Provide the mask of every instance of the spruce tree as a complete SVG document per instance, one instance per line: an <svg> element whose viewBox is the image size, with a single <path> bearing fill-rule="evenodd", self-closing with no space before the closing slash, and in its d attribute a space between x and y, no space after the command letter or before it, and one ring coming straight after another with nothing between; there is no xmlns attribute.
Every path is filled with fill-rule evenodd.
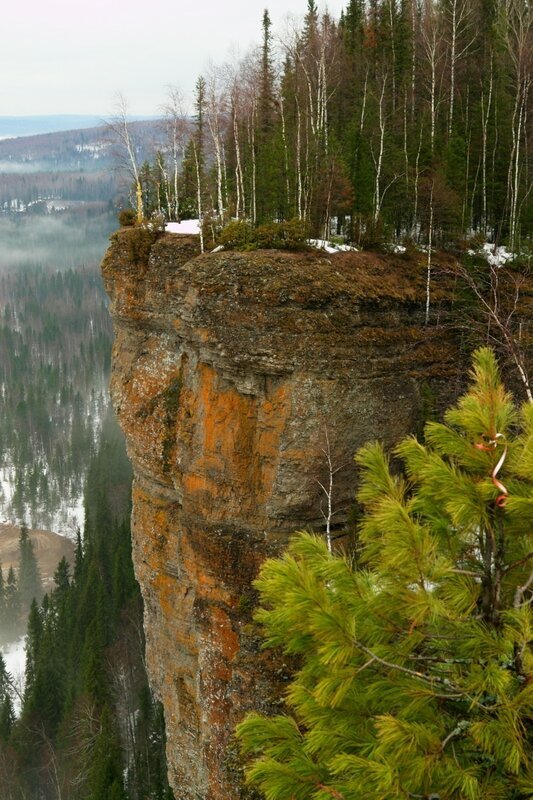
<svg viewBox="0 0 533 800"><path fill-rule="evenodd" d="M259 113L260 121L259 132L262 139L267 138L271 131L273 124L274 94L273 83L274 85L274 77L272 61L272 40L271 27L272 25L268 10L266 8L263 13L262 24L262 37L261 68L260 88L259 97Z"/></svg>
<svg viewBox="0 0 533 800"><path fill-rule="evenodd" d="M30 538L27 526L23 523L20 528L19 545L19 564L18 587L20 602L21 606L24 611L28 610L34 597L40 600L42 596L42 583L38 565L34 550L33 543Z"/></svg>
<svg viewBox="0 0 533 800"><path fill-rule="evenodd" d="M253 713L237 728L244 752L251 757L247 778L270 800L391 800L396 797L441 800L523 800L533 794L532 746L530 724L533 702L532 614L533 488L533 404L517 409L502 385L493 353L485 348L475 353L472 387L446 415L444 423L427 423L424 445L409 437L396 448L395 456L403 462L403 471L392 470L380 444L367 444L356 457L363 473L358 498L366 511L359 528L359 548L356 560L329 554L324 541L308 533L295 537L284 557L266 562L257 581L264 607L258 613L269 646L280 646L301 664L286 692L286 714L268 718Z"/></svg>
<svg viewBox="0 0 533 800"><path fill-rule="evenodd" d="M25 678L25 699L27 700L31 694L35 678L37 666L40 655L41 646L43 635L43 621L42 614L37 601L33 598L28 618L27 632L25 645L26 655Z"/></svg>
<svg viewBox="0 0 533 800"><path fill-rule="evenodd" d="M89 767L88 790L88 800L126 800L126 795L123 786L123 771L118 733L108 706L104 705L100 720L99 731L91 755Z"/></svg>
<svg viewBox="0 0 533 800"><path fill-rule="evenodd" d="M20 601L18 589L18 583L15 571L12 566L9 567L5 589L5 609L6 631L8 638L14 637L18 631L20 623Z"/></svg>
<svg viewBox="0 0 533 800"><path fill-rule="evenodd" d="M4 659L0 652L0 740L6 741L9 737L15 719L12 698L12 680L10 675L7 671Z"/></svg>

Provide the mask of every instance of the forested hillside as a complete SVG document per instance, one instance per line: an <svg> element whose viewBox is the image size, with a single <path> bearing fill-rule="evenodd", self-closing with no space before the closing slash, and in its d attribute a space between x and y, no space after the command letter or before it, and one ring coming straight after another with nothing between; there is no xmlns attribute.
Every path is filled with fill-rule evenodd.
<svg viewBox="0 0 533 800"><path fill-rule="evenodd" d="M268 11L263 18L261 46L237 63L212 68L196 83L195 131L191 134L177 95L173 93L167 111L167 142L150 167L132 164L132 173L141 189L143 210L161 210L170 218L201 215L216 227L230 217L247 218L253 224L296 217L306 222L311 233L327 238L332 230L366 247L399 238L445 245L476 233L484 240L508 242L513 251L524 247L533 227L533 206L531 202L531 7L519 0L444 0L439 4L409 0L351 0L339 19L318 12L315 0L308 0L304 24L290 23L274 33Z"/></svg>
<svg viewBox="0 0 533 800"><path fill-rule="evenodd" d="M35 267L0 274L0 469L0 507L4 518L74 534L81 515L84 478L107 406L111 327L100 279L94 269L74 269L53 272Z"/></svg>
<svg viewBox="0 0 533 800"><path fill-rule="evenodd" d="M124 189L124 179L117 170L117 138L111 123L94 127L0 140L0 212L24 212L41 213L82 207L86 204L93 204L92 213L108 210L113 201L120 202L120 196ZM159 121L128 121L135 143L137 157L143 161L152 152L161 136Z"/></svg>
<svg viewBox="0 0 533 800"><path fill-rule="evenodd" d="M57 566L54 589L40 602L32 601L26 643L26 671L24 692L19 696L0 656L0 782L3 800L72 800L81 796L97 800L165 800L170 797L166 777L163 718L149 691L143 660L142 605L131 562L129 526L131 474L122 439L115 422L110 418L104 426L97 450L90 463L86 494L86 521L83 539L79 538L74 563L69 565L64 559ZM22 705L19 719L14 719L14 704Z"/></svg>

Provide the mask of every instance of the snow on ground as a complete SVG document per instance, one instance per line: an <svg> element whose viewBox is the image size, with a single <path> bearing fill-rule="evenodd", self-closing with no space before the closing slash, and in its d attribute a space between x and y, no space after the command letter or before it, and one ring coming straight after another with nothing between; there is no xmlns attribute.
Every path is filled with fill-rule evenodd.
<svg viewBox="0 0 533 800"><path fill-rule="evenodd" d="M504 246L500 246L496 247L493 243L485 242L479 250L468 249L466 253L470 256L480 255L484 257L491 266L498 267L502 267L509 261L513 260L516 256L516 254L510 251Z"/></svg>
<svg viewBox="0 0 533 800"><path fill-rule="evenodd" d="M53 532L71 539L75 541L77 534L77 530L83 531L85 516L85 507L83 494L70 498L62 504L61 508L53 515L50 527Z"/></svg>
<svg viewBox="0 0 533 800"><path fill-rule="evenodd" d="M184 234L200 234L199 219L192 219L190 220L185 220L181 222L170 222L166 224L165 231L169 233Z"/></svg>
<svg viewBox="0 0 533 800"><path fill-rule="evenodd" d="M322 239L309 239L308 244L315 248L324 250L328 253L349 252L358 252L358 248L343 244L336 244L330 241Z"/></svg>
<svg viewBox="0 0 533 800"><path fill-rule="evenodd" d="M29 508L25 509L24 519L31 528L43 528L48 529L62 536L75 540L77 535L77 529L83 530L85 517L85 509L83 491L78 494L74 494L63 498L60 505L53 510L38 506L33 509ZM13 508L12 503L16 482L14 464L7 462L0 470L0 524L20 524L23 520L18 518Z"/></svg>
<svg viewBox="0 0 533 800"><path fill-rule="evenodd" d="M500 246L496 247L490 243L485 243L482 247L482 252L491 266L500 267L505 265L509 261L515 258L517 256L508 250L505 246Z"/></svg>
<svg viewBox="0 0 533 800"><path fill-rule="evenodd" d="M7 670L13 679L13 683L18 693L14 698L14 709L17 716L20 712L21 706L21 698L24 688L24 680L26 659L25 644L25 637L23 636L14 642L1 648Z"/></svg>

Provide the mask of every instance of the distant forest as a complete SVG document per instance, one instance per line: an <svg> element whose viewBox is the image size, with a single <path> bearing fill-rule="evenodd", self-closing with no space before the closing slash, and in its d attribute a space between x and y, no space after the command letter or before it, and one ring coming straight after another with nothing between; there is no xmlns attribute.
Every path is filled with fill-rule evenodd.
<svg viewBox="0 0 533 800"><path fill-rule="evenodd" d="M171 219L201 215L217 224L234 216L255 224L297 217L305 221L311 234L327 237L334 232L366 247L382 240L403 238L443 245L473 234L520 250L533 231L531 144L531 82L532 52L531 5L520 0L375 0L351 0L339 20L318 12L315 0L309 0L303 25L289 25L274 37L268 10L263 15L261 45L237 63L212 68L197 81L193 128L177 91L170 94L166 117L166 141L151 163L140 164L127 149L128 131L122 127L123 150L138 194L134 202L146 216L155 209Z"/></svg>
<svg viewBox="0 0 533 800"><path fill-rule="evenodd" d="M63 210L66 204L69 208L77 204L91 204L100 211L124 204L123 195L127 195L127 183L117 169L116 139L110 126L102 125L91 128L0 140L0 211L7 215L17 212L25 212L37 214ZM159 121L127 122L135 136L137 157L142 160L148 157L161 136Z"/></svg>

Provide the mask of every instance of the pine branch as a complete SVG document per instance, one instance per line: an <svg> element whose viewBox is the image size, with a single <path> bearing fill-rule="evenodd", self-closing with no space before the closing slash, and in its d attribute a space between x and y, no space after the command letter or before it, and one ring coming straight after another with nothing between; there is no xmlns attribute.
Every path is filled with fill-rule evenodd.
<svg viewBox="0 0 533 800"><path fill-rule="evenodd" d="M526 563L533 558L533 551L531 551L521 559L514 562L503 569L502 574L505 575L512 571L514 569Z"/></svg>

